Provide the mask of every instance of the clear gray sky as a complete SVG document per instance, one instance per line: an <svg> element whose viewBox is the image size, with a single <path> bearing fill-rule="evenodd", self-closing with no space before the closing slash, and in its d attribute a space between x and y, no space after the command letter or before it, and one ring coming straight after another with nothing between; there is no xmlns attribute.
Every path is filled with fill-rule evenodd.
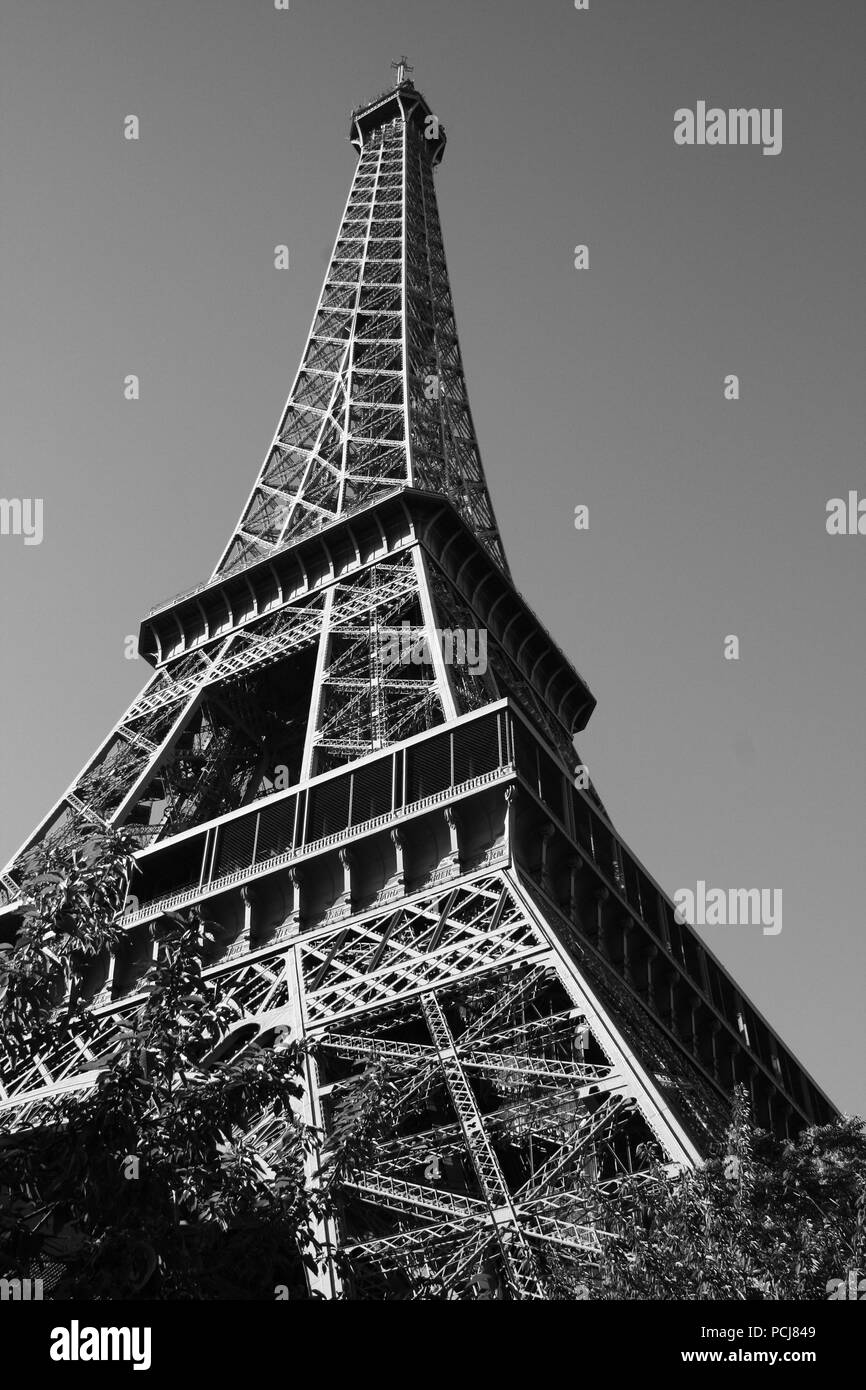
<svg viewBox="0 0 866 1390"><path fill-rule="evenodd" d="M668 891L696 885L782 888L785 926L775 938L749 927L706 927L703 936L839 1105L866 1113L864 1065L864 689L866 537L826 535L826 499L866 487L863 459L864 225L861 70L866 14L860 0L593 0L583 14L568 0L294 0L283 14L268 0L3 0L0 4L0 396L3 446L0 496L44 498L44 543L1 536L0 859L12 853L117 719L147 674L123 649L147 607L209 575L259 469L297 365L352 174L348 111L390 84L390 61L404 51L450 138L437 186L469 387L487 475L516 582L588 681L600 701L580 747L619 830ZM783 152L675 147L673 110L697 103L783 108ZM141 376L141 401L123 401L125 374ZM273 270L274 244L290 245L291 270ZM723 400L725 374L741 377L741 400ZM122 139L127 113L141 118L139 143ZM590 245L590 270L574 271L575 244ZM738 664L721 656L728 633L742 642ZM589 532L573 530L576 504L590 506Z"/></svg>

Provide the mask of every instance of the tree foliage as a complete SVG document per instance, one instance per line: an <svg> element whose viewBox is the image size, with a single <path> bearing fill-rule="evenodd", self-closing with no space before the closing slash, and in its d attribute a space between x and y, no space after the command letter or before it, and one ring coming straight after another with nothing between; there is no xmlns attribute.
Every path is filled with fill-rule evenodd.
<svg viewBox="0 0 866 1390"><path fill-rule="evenodd" d="M744 1089L735 1093L730 1127L723 1147L700 1168L671 1173L650 1153L647 1174L627 1179L605 1208L602 1220L610 1235L602 1244L601 1268L579 1278L591 1297L609 1299L826 1299L828 1282L866 1264L866 1127L861 1119L846 1117L826 1126L807 1128L797 1139L781 1140L756 1128L750 1118ZM565 1280L561 1296L573 1297L576 1280Z"/></svg>
<svg viewBox="0 0 866 1390"><path fill-rule="evenodd" d="M220 1061L210 1055L240 1017L238 1005L202 973L202 952L209 934L197 913L161 919L162 951L143 1000L124 1021L110 1053L96 1061L94 1085L48 1101L32 1128L0 1135L0 1272L12 1278L50 1273L52 1298L178 1298L273 1297L276 1284L303 1294L301 1261L314 1265L322 1196L307 1184L304 1165L314 1138L297 1113L304 1053L296 1040L275 1049L253 1047ZM23 927L13 948L4 952L0 1025L13 1045L30 1050L72 1035L83 1014L75 966L117 942L118 920L133 866L126 838L109 832L79 851L43 850L29 865ZM254 1131L264 1116L279 1120L278 1155L265 1158Z"/></svg>
<svg viewBox="0 0 866 1390"><path fill-rule="evenodd" d="M0 942L0 1016L5 1040L14 1047L36 1047L60 1029L69 1028L81 1010L81 971L88 962L117 944L122 931L119 919L135 868L132 852L136 844L128 832L109 829L91 833L69 849L45 842L26 855L18 865L23 881L22 925L14 943Z"/></svg>

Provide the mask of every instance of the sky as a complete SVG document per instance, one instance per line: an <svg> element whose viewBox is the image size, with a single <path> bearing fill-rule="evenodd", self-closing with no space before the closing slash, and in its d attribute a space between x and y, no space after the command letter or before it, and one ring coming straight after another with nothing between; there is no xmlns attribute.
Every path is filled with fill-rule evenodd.
<svg viewBox="0 0 866 1390"><path fill-rule="evenodd" d="M702 928L700 934L840 1108L866 1114L863 1011L866 794L864 728L866 536L827 534L827 500L866 492L864 460L864 198L860 78L866 11L856 0L591 0L587 12L566 1L293 0L283 13L268 0L4 0L0 12L0 381L2 498L43 499L43 543L0 534L0 858L11 856L118 719L148 673L124 651L149 607L211 574L264 458L299 360L352 175L349 110L391 85L390 62L404 52L449 141L436 183L470 399L493 502L516 584L595 692L599 704L578 745L615 825L669 894L697 883L782 890L785 925L776 936L752 926ZM697 106L782 108L783 150L675 145L675 110ZM273 247L290 246L290 270L275 271ZM123 399L128 373L141 378L140 400ZM126 115L139 116L140 140L122 138ZM724 659L727 636L739 636L739 660ZM589 529L574 529L576 506L589 507ZM574 269L576 245L588 246L589 268ZM739 400L724 398L729 375L739 376Z"/></svg>

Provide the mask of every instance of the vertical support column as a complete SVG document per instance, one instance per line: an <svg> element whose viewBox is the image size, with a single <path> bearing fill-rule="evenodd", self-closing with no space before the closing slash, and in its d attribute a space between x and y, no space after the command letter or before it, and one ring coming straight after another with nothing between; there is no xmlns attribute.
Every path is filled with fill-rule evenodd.
<svg viewBox="0 0 866 1390"><path fill-rule="evenodd" d="M390 838L395 848L396 866L396 882L402 893L406 887L404 855L405 833L399 825L390 830Z"/></svg>
<svg viewBox="0 0 866 1390"><path fill-rule="evenodd" d="M339 857L343 872L343 890L341 904L347 915L351 915L352 907L352 865L354 857L353 849L349 846L344 846L339 851Z"/></svg>
<svg viewBox="0 0 866 1390"><path fill-rule="evenodd" d="M315 1274L308 1271L307 1275L311 1293L330 1299L337 1298L343 1290L334 1259L338 1247L335 1223L329 1219L320 1222L314 1233L324 1253L321 1265ZM290 949L286 972L292 1033L297 1040L302 1041L307 1037L306 1007L299 942ZM304 1061L304 1090L300 1103L301 1117L306 1124L322 1133L323 1122L318 1083L318 1066L308 1054ZM322 1173L319 1153L317 1149L305 1160L305 1179L310 1188L320 1187Z"/></svg>
<svg viewBox="0 0 866 1390"><path fill-rule="evenodd" d="M453 692L444 658L432 602L430 582L426 559L419 548L416 544L412 550L413 561L418 580L419 597L428 645L432 660L436 679L435 689L439 695L446 721L456 719L458 715Z"/></svg>
<svg viewBox="0 0 866 1390"><path fill-rule="evenodd" d="M700 1061L700 1043L701 1033L699 1020L703 1005L701 999L695 999L692 1003L690 1012L691 1030L691 1036L689 1040L689 1045L696 1059Z"/></svg>
<svg viewBox="0 0 866 1390"><path fill-rule="evenodd" d="M595 945L600 954L606 959L610 959L607 947L604 926L604 916L605 904L610 898L610 891L602 885L595 890Z"/></svg>
<svg viewBox="0 0 866 1390"><path fill-rule="evenodd" d="M320 725L322 704L324 699L323 678L330 635L331 618L334 601L335 588L333 584L326 593L322 612L322 623L312 688L313 694L307 727L299 780L301 782L308 780L312 775L312 766L315 750L315 741Z"/></svg>
<svg viewBox="0 0 866 1390"><path fill-rule="evenodd" d="M553 898L553 885L550 870L550 850L555 832L553 824L547 824L542 832L541 837L540 884L543 891Z"/></svg>
<svg viewBox="0 0 866 1390"><path fill-rule="evenodd" d="M445 806L444 815L449 833L449 858L445 866L455 876L459 874L460 866L459 826L454 806Z"/></svg>
<svg viewBox="0 0 866 1390"><path fill-rule="evenodd" d="M240 890L243 907L243 925L241 933L230 949L232 955L243 954L251 949L252 941L252 919L256 895L256 881L242 885Z"/></svg>
<svg viewBox="0 0 866 1390"><path fill-rule="evenodd" d="M579 888L580 877L584 867L584 861L580 855L574 855L569 862L569 884L567 910L569 918L572 923L577 924L579 916L580 897Z"/></svg>
<svg viewBox="0 0 866 1390"><path fill-rule="evenodd" d="M679 1025L677 992L678 994L679 976L676 971L672 969L669 979L669 988L670 1030L677 1039L681 1039L681 1031Z"/></svg>
<svg viewBox="0 0 866 1390"><path fill-rule="evenodd" d="M409 176L408 164L409 156L409 131L405 108L401 100L401 109L403 116L401 197L401 324L404 416L404 438L406 453L407 481L411 487L415 484L415 473L411 424L411 402L409 368L408 317L408 204L407 199Z"/></svg>
<svg viewBox="0 0 866 1390"><path fill-rule="evenodd" d="M749 1091L750 1107L752 1116L755 1122L760 1124L761 1122L757 1109L757 1092L756 1083L759 1073L759 1069L756 1063L749 1061L746 1068L746 1079Z"/></svg>
<svg viewBox="0 0 866 1390"><path fill-rule="evenodd" d="M717 1082L722 1083L719 1043L719 1036L722 1030L722 1024L717 1018L713 1018L710 1026L710 1030L712 1057L712 1069L714 1078Z"/></svg>
<svg viewBox="0 0 866 1390"><path fill-rule="evenodd" d="M292 907L287 920L291 935L296 935L301 929L301 893L303 878L303 865L294 865L289 867L288 874L289 880L292 886Z"/></svg>
<svg viewBox="0 0 866 1390"><path fill-rule="evenodd" d="M647 1004L654 1013L658 1012L657 1005L655 984L656 966L659 956L658 946L651 942L648 947L646 959L646 977L647 981L646 992Z"/></svg>
<svg viewBox="0 0 866 1390"><path fill-rule="evenodd" d="M634 959L635 935L635 928L633 920L629 914L624 914L621 919L623 958L622 965L624 981L631 987L635 987Z"/></svg>
<svg viewBox="0 0 866 1390"><path fill-rule="evenodd" d="M151 959L142 981L143 983L154 974L158 966L160 954L160 942L155 931L158 923L154 922L153 927L153 934L151 954Z"/></svg>
<svg viewBox="0 0 866 1390"><path fill-rule="evenodd" d="M518 788L516 783L512 782L505 787L506 812L505 823L505 837L508 859L511 864L515 864L515 838L517 815L517 806Z"/></svg>
<svg viewBox="0 0 866 1390"><path fill-rule="evenodd" d="M111 1002L113 994L114 977L116 965L116 953L110 950L106 978L103 984L92 1000L92 1004L94 1008Z"/></svg>

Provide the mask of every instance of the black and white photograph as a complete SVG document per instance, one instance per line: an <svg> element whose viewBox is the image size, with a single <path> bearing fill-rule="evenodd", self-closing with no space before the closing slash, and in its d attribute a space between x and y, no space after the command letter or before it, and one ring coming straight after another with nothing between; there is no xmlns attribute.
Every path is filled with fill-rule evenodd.
<svg viewBox="0 0 866 1390"><path fill-rule="evenodd" d="M863 78L866 10L855 0L0 0L0 389L3 437L0 518L0 1330L34 1376L92 1378L92 1362L148 1374L253 1372L246 1338L276 1367L286 1340L371 1328L365 1303L552 1304L511 1329L502 1309L395 1314L442 1358L458 1336L599 1335L620 1368L664 1372L687 1363L806 1364L828 1379L857 1322L836 1303L866 1300L866 736L866 545ZM231 1342L219 1303L240 1304ZM412 1365L395 1341L393 1374Z"/></svg>

